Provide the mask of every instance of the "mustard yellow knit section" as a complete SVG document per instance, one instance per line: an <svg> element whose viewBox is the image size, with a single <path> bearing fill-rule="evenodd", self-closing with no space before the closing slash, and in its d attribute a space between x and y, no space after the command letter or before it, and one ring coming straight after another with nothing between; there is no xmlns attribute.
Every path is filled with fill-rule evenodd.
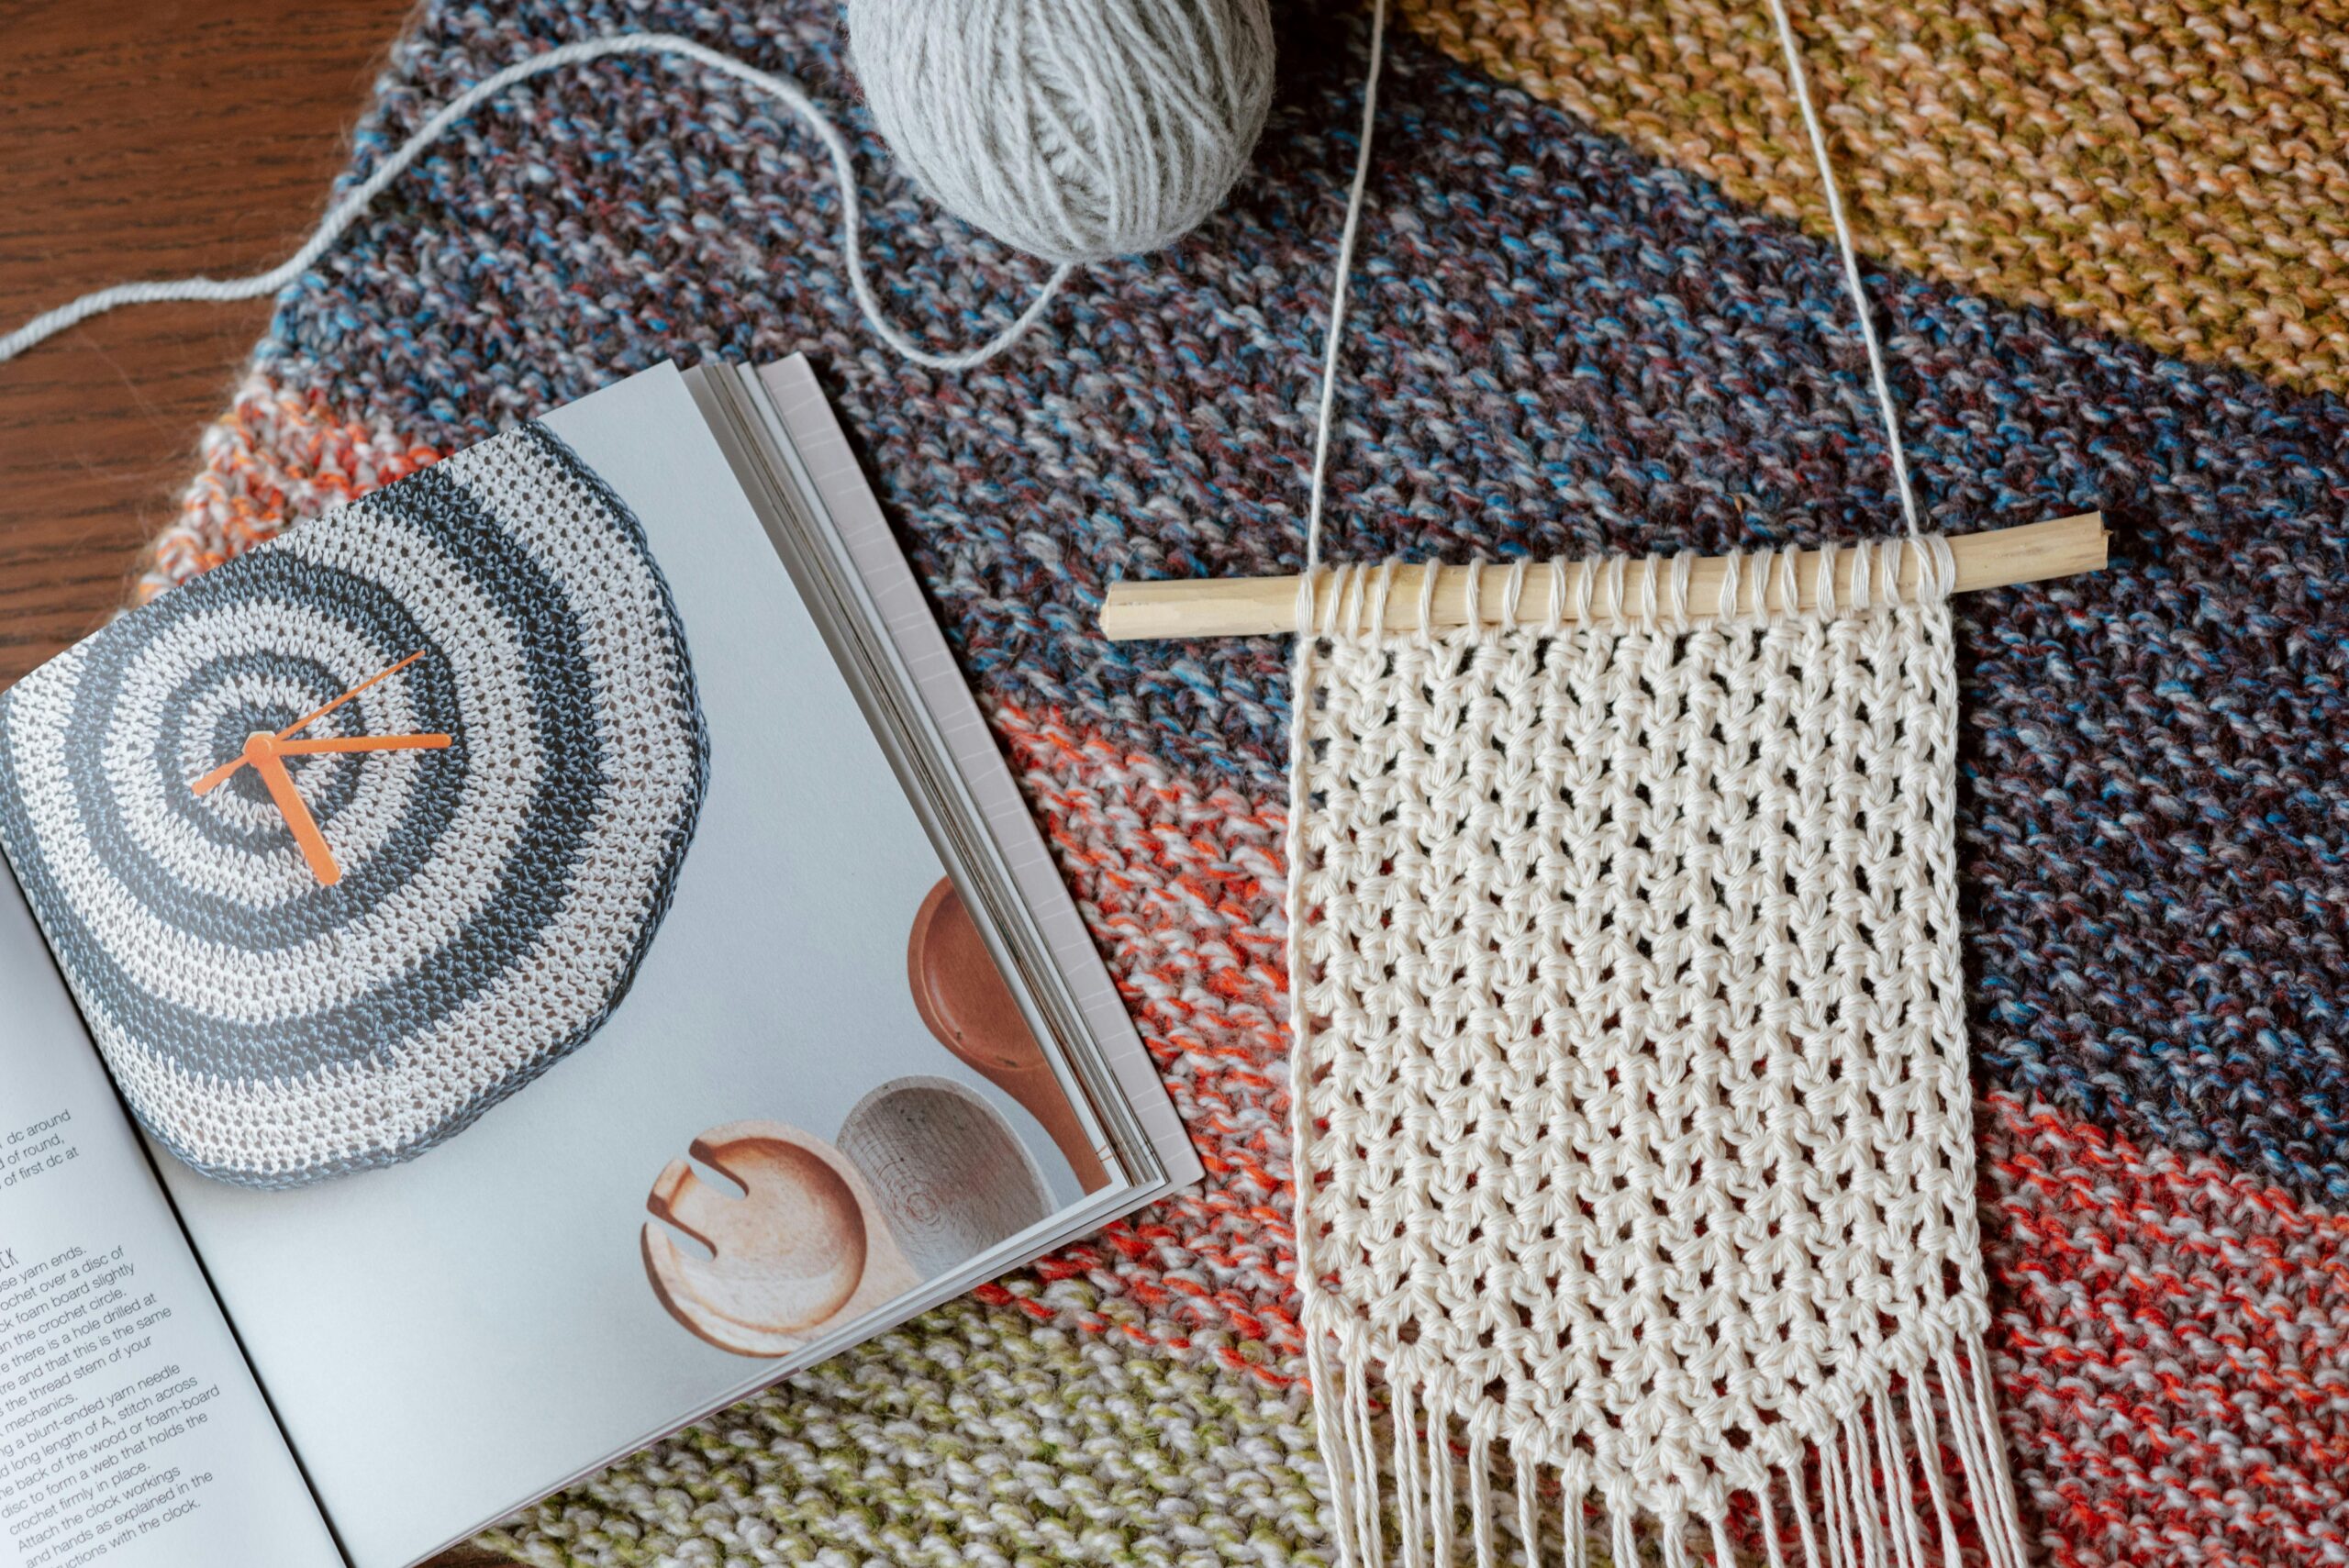
<svg viewBox="0 0 2349 1568"><path fill-rule="evenodd" d="M2232 364L2281 384L2339 392L2349 371L2349 4L2282 0L1962 0L1938 6L1788 0L1856 235L1870 254L2001 300L2038 306L2176 355ZM1399 0L1404 20L1445 50L1815 233L1831 232L1765 0Z"/></svg>

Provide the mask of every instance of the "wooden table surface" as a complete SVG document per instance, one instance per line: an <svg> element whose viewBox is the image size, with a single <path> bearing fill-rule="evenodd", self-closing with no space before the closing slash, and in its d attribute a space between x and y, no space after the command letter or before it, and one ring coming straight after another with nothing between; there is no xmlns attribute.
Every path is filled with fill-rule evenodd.
<svg viewBox="0 0 2349 1568"><path fill-rule="evenodd" d="M317 218L374 73L410 6L401 0L0 0L0 333L91 288L132 279L239 275L273 265L297 246ZM97 626L120 601L145 542L173 516L203 425L225 408L271 308L266 303L143 306L90 322L0 368L0 687ZM436 1559L434 1568L502 1562L467 1549Z"/></svg>
<svg viewBox="0 0 2349 1568"><path fill-rule="evenodd" d="M397 0L0 0L0 328L6 330L89 289L126 280L245 274L280 262L315 222L375 72L409 6ZM143 545L173 514L203 424L224 409L271 306L262 302L134 306L83 325L0 368L0 686L95 628L119 601Z"/></svg>

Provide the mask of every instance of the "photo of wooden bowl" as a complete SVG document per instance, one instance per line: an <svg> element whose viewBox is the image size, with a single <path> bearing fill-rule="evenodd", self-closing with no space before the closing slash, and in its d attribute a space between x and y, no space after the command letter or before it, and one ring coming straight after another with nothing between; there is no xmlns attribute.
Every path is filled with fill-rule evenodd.
<svg viewBox="0 0 2349 1568"><path fill-rule="evenodd" d="M1108 1173L977 927L951 880L941 879L926 897L914 920L907 947L908 978L917 1009L929 1029L949 1052L1005 1091L1037 1120L1054 1141L1085 1192L1092 1193L1108 1184Z"/></svg>
<svg viewBox="0 0 2349 1568"><path fill-rule="evenodd" d="M1052 1207L1043 1178L1004 1116L967 1088L945 1078L920 1077L896 1080L870 1093L843 1120L838 1149L865 1176L887 1222L917 1273L926 1279L936 1277L1047 1218Z"/></svg>
<svg viewBox="0 0 2349 1568"><path fill-rule="evenodd" d="M745 1119L707 1129L661 1172L650 1193L640 1242L647 1275L661 1304L681 1325L709 1344L743 1356L781 1357L1048 1218L1052 1192L1029 1147L1002 1113L965 1084L942 1076L897 1077L871 1091L850 1110L833 1143L781 1122ZM951 1054L1008 1095L1042 1127L1086 1193L1107 1184L1108 1173L976 925L951 881L941 878L925 897L913 921L906 959L913 1002L924 1024ZM705 1178L696 1162L741 1188L739 1196Z"/></svg>

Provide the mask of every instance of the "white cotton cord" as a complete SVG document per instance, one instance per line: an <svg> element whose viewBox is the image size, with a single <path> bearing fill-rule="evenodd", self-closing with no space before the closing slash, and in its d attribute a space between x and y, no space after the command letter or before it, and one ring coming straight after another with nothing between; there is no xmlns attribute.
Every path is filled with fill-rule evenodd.
<svg viewBox="0 0 2349 1568"><path fill-rule="evenodd" d="M567 67L611 56L645 55L673 65L690 61L785 104L818 136L829 154L841 191L845 250L852 289L863 317L875 334L904 358L931 369L958 372L984 363L1008 350L1039 320L1074 269L1067 263L1055 268L1034 300L1013 322L974 350L941 355L918 346L885 317L864 272L860 246L860 205L851 149L830 119L796 84L680 35L641 32L569 43L507 66L463 92L434 114L362 183L334 205L302 248L278 267L250 277L221 280L202 277L123 284L97 291L39 317L0 339L0 362L6 362L61 330L120 306L164 301L233 301L272 295L301 278L427 147L489 99L518 83Z"/></svg>
<svg viewBox="0 0 2349 1568"><path fill-rule="evenodd" d="M1348 283L1371 164L1387 0L1375 0L1358 150L1334 272L1316 441L1311 474L1305 567L1308 574L1318 566L1328 456L1331 436L1337 376Z"/></svg>
<svg viewBox="0 0 2349 1568"><path fill-rule="evenodd" d="M1921 536L1920 511L1911 485L1885 361L1872 319L1853 239L1831 165L1824 133L1812 101L1798 40L1783 0L1768 0L1824 192L1839 249L1847 288L1854 304L1870 366L1875 393L1887 430L1889 455L1910 537Z"/></svg>

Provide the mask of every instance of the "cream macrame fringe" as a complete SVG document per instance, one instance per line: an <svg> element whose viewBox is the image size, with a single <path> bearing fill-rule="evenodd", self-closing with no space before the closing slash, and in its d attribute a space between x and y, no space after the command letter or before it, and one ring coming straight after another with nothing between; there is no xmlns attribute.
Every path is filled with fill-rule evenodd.
<svg viewBox="0 0 2349 1568"><path fill-rule="evenodd" d="M1320 1416L1319 1444L1334 1502L1333 1544L1341 1568L1451 1568L1469 1551L1477 1568L1520 1562L1527 1568L1589 1568L1592 1507L1603 1514L1609 1562L1637 1564L1643 1526L1664 1568L1687 1568L1707 1552L1714 1568L1757 1561L1774 1568L1958 1568L1965 1560L1954 1505L1970 1510L1987 1568L2027 1568L2028 1562L1979 1335L1966 1336L1935 1356L1929 1369L1876 1388L1830 1431L1804 1447L1796 1463L1771 1468L1747 1486L1724 1491L1721 1510L1706 1518L1646 1516L1621 1494L1595 1486L1585 1464L1536 1454L1522 1443L1508 1453L1516 1549L1508 1551L1492 1483L1497 1451L1512 1447L1496 1433L1493 1408L1450 1410L1431 1389L1388 1385L1383 1421L1375 1410L1373 1356L1312 1334L1307 1362ZM1745 1498L1753 1544L1741 1552L1731 1539L1732 1500ZM1965 1491L1954 1497L1946 1461L1954 1454Z"/></svg>

